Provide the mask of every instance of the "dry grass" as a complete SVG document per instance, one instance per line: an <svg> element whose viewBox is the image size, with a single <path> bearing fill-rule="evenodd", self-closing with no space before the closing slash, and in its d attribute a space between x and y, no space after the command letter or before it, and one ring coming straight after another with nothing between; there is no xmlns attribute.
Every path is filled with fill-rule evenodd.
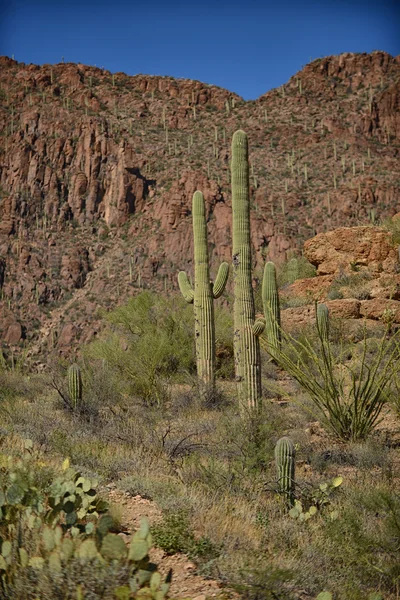
<svg viewBox="0 0 400 600"><path fill-rule="evenodd" d="M202 572L239 587L245 598L273 598L272 593L278 593L278 598L301 598L300 589L315 595L323 589L330 589L338 599L361 600L371 591L382 589L387 599L395 599L398 575L379 572L393 563L389 539L382 534L389 512L375 514L370 507L386 494L394 499L399 490L399 481L392 476L396 451L387 442L393 432L383 428L362 445L337 443L314 424L310 426L309 418L298 402L280 405L267 400L257 422L240 419L232 398L221 410L202 409L198 403L176 409L173 402L161 410L152 410L133 398L116 401L112 409L106 408L91 422L60 409L54 391L38 388L35 382L35 397L13 396L4 399L0 409L4 430L2 445L4 450L15 451L17 441L25 437L31 437L49 457L69 456L81 470L99 475L103 483L116 482L118 488L156 500L165 514L186 514L197 537L205 536L215 546L223 549L219 557L199 562ZM275 475L273 460L273 444L282 434L290 434L299 445L297 477L299 494L304 485L315 487L339 473L344 477L344 484L327 511L321 511L307 523L299 523L288 516L283 503L273 490ZM340 513L337 521L330 521L329 512L334 508ZM378 529L384 538L377 537L375 549L370 542ZM183 388L179 386L176 399L178 407ZM361 509L360 498L365 500L366 506ZM363 564L360 572L360 556Z"/></svg>

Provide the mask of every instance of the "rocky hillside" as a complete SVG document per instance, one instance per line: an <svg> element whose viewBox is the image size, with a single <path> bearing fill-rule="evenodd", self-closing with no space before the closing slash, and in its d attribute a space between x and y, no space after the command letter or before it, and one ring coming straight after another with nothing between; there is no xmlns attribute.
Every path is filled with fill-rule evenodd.
<svg viewBox="0 0 400 600"><path fill-rule="evenodd" d="M247 103L231 92L196 81L139 75L132 77L78 64L28 65L0 57L0 275L1 292L0 331L6 344L16 349L25 345L36 362L48 351L65 353L79 342L90 340L99 328L98 306L107 308L121 302L138 288L149 287L167 291L176 288L176 271L191 268L192 244L190 209L192 193L201 188L207 201L213 260L230 259L229 147L232 133L240 127L249 134L252 190L254 201L252 232L257 267L267 258L282 261L290 250L300 251L305 239L339 226L372 223L400 211L400 58L376 51L368 54L346 54L314 60L281 87Z"/></svg>

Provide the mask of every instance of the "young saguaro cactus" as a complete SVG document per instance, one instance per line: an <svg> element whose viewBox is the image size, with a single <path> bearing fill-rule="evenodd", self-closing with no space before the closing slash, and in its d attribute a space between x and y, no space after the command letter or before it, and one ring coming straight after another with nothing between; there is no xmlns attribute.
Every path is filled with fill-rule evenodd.
<svg viewBox="0 0 400 600"><path fill-rule="evenodd" d="M185 272L181 271L178 276L178 281L181 292L186 302L194 304L195 329L196 357L198 378L203 388L208 388L213 386L215 382L215 333L214 310L214 299L219 298L222 294L225 288L229 272L229 265L224 261L220 266L214 283L210 282L206 216L204 197L200 191L196 191L193 196L192 204L194 247L195 279L194 291Z"/></svg>
<svg viewBox="0 0 400 600"><path fill-rule="evenodd" d="M267 262L264 268L264 272L262 288L262 297L266 324L265 329L267 340L273 354L280 352L281 344L281 332L280 307L279 296L276 278L276 270L273 262Z"/></svg>
<svg viewBox="0 0 400 600"><path fill-rule="evenodd" d="M69 395L73 409L76 409L82 401L82 380L80 367L76 364L73 364L69 367L67 376L68 382L68 389Z"/></svg>
<svg viewBox="0 0 400 600"><path fill-rule="evenodd" d="M295 448L291 439L287 437L283 437L278 440L275 449L275 460L279 490L291 506L294 502L295 486Z"/></svg>
<svg viewBox="0 0 400 600"><path fill-rule="evenodd" d="M234 348L236 380L238 385L238 395L241 408L256 408L261 395L261 364L259 338L265 326L264 319L256 319L252 282L251 242L250 233L250 202L249 179L248 144L247 135L240 130L234 133L232 141L231 173L233 222L232 229L232 235L233 255L232 262L234 285Z"/></svg>
<svg viewBox="0 0 400 600"><path fill-rule="evenodd" d="M328 343L329 341L329 308L324 304L322 303L317 305L316 310L316 315L317 327L320 337L323 342Z"/></svg>

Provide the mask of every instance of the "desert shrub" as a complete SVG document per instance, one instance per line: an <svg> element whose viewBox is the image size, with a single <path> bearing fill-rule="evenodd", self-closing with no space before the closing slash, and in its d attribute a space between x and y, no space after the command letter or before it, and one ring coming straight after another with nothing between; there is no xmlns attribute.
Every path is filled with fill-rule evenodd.
<svg viewBox="0 0 400 600"><path fill-rule="evenodd" d="M267 563L264 556L254 556L249 560L248 564L237 573L232 576L232 587L240 594L240 598L247 600L290 600L294 597L290 590L291 585L287 585L292 578L292 573L287 569L278 569Z"/></svg>
<svg viewBox="0 0 400 600"><path fill-rule="evenodd" d="M343 293L337 285L332 285L329 290L327 296L328 300L344 299L342 298L344 297Z"/></svg>
<svg viewBox="0 0 400 600"><path fill-rule="evenodd" d="M388 340L386 331L380 341L372 340L374 348L372 353L365 332L362 350L359 356L354 356L344 347L335 353L329 341L324 340L318 330L319 344L314 346L308 339L300 342L283 331L284 345L281 351L263 339L262 343L282 368L290 374L310 396L317 411L317 415L325 427L341 439L355 441L366 438L378 422L383 406L387 400L391 381L399 363L399 352L396 341L396 335Z"/></svg>
<svg viewBox="0 0 400 600"><path fill-rule="evenodd" d="M183 382L196 371L194 336L193 308L187 305L180 296L165 298L147 291L129 300L127 304L118 308L107 315L110 326L106 335L89 346L86 351L87 359L94 359L107 366L120 380L126 383L129 392L141 398L148 404L162 405L169 396L168 383L173 382ZM234 371L232 332L232 317L228 310L218 307L215 312L217 357L216 358L217 376L228 378L232 376Z"/></svg>
<svg viewBox="0 0 400 600"><path fill-rule="evenodd" d="M215 558L220 554L221 550L206 537L197 538L191 528L189 520L186 514L182 512L166 514L162 522L151 529L155 545L161 548L168 554L185 553L192 559L198 561L211 560Z"/></svg>
<svg viewBox="0 0 400 600"><path fill-rule="evenodd" d="M332 566L343 572L352 572L352 565L357 565L357 572L358 584L354 591L354 573L349 577L347 595L344 597L361 599L366 597L366 592L364 588L370 589L374 587L388 592L397 593L400 582L400 565L398 559L398 552L400 541L400 497L396 492L387 487L369 487L365 489L353 491L346 504L346 509L340 512L340 518L333 520L328 520L325 525L325 532L324 551L332 562ZM341 548L340 554L336 551Z"/></svg>
<svg viewBox="0 0 400 600"><path fill-rule="evenodd" d="M278 287L282 287L299 279L315 277L316 273L316 268L305 257L302 256L290 259L281 265L278 270L277 279Z"/></svg>
<svg viewBox="0 0 400 600"><path fill-rule="evenodd" d="M168 299L146 291L130 299L126 305L119 307L106 316L111 326L104 338L88 346L87 356L104 362L130 385L130 392L140 397L148 404L162 404L168 395L167 386L168 381L186 372L193 372L195 368L194 353L194 338L192 330L190 308L181 300L176 297Z"/></svg>
<svg viewBox="0 0 400 600"><path fill-rule="evenodd" d="M389 218L384 220L381 226L385 229L392 234L392 239L393 245L397 245L396 246L400 245L400 219L395 219Z"/></svg>

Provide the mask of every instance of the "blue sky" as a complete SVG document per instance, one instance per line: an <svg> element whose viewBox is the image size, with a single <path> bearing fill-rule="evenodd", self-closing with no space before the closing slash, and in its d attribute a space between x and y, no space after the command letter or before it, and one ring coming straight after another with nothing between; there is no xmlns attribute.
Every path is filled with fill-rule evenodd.
<svg viewBox="0 0 400 600"><path fill-rule="evenodd" d="M369 52L382 49L393 55L400 55L400 1L372 0L291 0L271 2L267 0L228 1L224 0L171 1L117 0L107 2L100 0L0 0L0 55L14 55L16 60L36 64L64 62L79 62L106 68L112 72L122 71L132 75L139 73L189 78L221 86L237 93L246 99L254 99L267 91L284 83L312 58L347 52Z"/></svg>

